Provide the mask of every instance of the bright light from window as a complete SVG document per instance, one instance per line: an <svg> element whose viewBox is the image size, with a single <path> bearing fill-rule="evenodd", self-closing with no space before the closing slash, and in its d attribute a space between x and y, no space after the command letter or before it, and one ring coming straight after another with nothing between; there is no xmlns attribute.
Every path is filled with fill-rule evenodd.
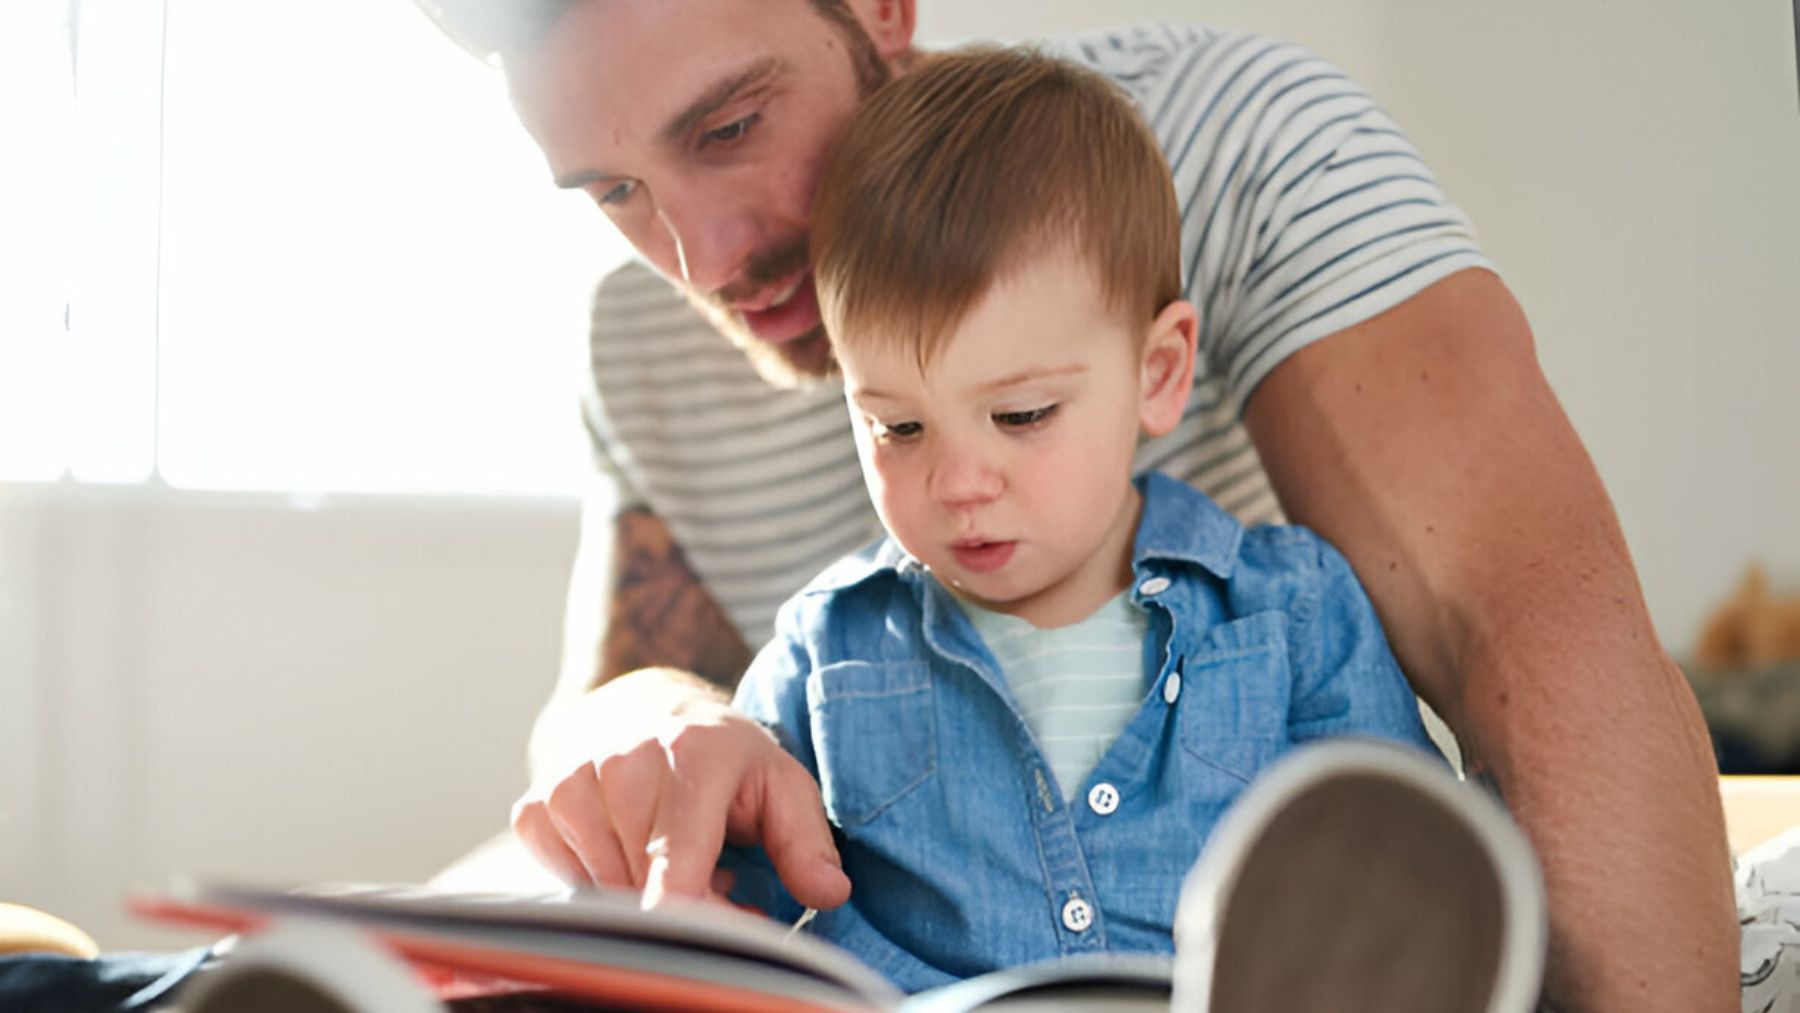
<svg viewBox="0 0 1800 1013"><path fill-rule="evenodd" d="M63 385L55 394L68 411L69 472L79 480L101 482L139 482L151 476L155 462L155 354L158 112L161 5L140 0L82 0L75 58L76 108L70 252L70 329Z"/></svg>
<svg viewBox="0 0 1800 1013"><path fill-rule="evenodd" d="M161 468L171 484L205 487L379 491L574 492L585 473L576 395L584 363L587 299L600 275L623 255L620 241L591 204L551 187L541 156L513 118L496 75L444 40L409 3L325 0L304 4L245 3L240 0L173 0L166 54L161 332Z"/></svg>
<svg viewBox="0 0 1800 1013"><path fill-rule="evenodd" d="M0 479L52 479L63 473L68 463L68 419L60 392L66 388L68 342L64 339L64 308L69 297L68 249L69 187L74 121L69 43L65 30L66 10L62 4L28 3L0 7L0 96L0 137L6 137L8 154L0 175L0 269L7 281L0 285Z"/></svg>
<svg viewBox="0 0 1800 1013"><path fill-rule="evenodd" d="M0 423L0 477L137 481L155 471L176 487L286 491L574 494L587 475L577 396L585 364L587 302L596 281L626 254L622 241L586 199L553 189L541 156L512 116L498 77L445 40L407 0L316 0L302 5L216 0L83 0L76 67L76 128L70 126L68 49L58 4L7 4L0 16L0 86L45 100L8 113L0 129L53 157L25 161L33 176L4 188L6 219L26 226L0 239L15 285L0 286ZM64 302L72 303L71 334L63 335Z"/></svg>

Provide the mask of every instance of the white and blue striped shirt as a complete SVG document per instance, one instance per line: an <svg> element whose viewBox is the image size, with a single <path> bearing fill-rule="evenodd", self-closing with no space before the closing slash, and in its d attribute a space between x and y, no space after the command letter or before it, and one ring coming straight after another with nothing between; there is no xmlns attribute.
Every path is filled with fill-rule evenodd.
<svg viewBox="0 0 1800 1013"><path fill-rule="evenodd" d="M1343 73L1301 48L1264 37L1192 27L1150 26L1047 41L1042 48L1090 66L1124 86L1143 110L1169 159L1183 213L1184 280L1202 315L1199 367L1185 419L1174 431L1139 447L1138 470L1155 468L1191 483L1247 524L1281 518L1271 489L1239 419L1244 400L1273 367L1301 347L1389 309L1457 270L1488 266L1463 215L1448 203L1419 156L1389 117ZM598 468L613 481L613 511L648 508L667 524L690 565L754 650L769 640L777 607L832 561L883 534L863 486L840 388L833 383L802 391L775 390L664 281L646 266L633 262L603 280L594 300L591 333L593 387L583 401Z"/></svg>
<svg viewBox="0 0 1800 1013"><path fill-rule="evenodd" d="M1141 709L1151 679L1144 670L1144 644L1149 631L1148 615L1122 591L1080 621L1059 627L1040 628L1023 618L987 609L960 597L952 596L990 652L1003 675L1021 715L1050 766L1065 801L1071 801L1123 729Z"/></svg>

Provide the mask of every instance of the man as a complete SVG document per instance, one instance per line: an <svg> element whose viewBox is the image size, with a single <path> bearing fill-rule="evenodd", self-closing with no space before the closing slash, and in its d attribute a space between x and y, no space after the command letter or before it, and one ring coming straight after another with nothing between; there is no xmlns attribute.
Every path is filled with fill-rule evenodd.
<svg viewBox="0 0 1800 1013"><path fill-rule="evenodd" d="M1546 995L1558 1009L1730 1010L1736 937L1715 771L1698 709L1651 627L1623 539L1597 475L1540 372L1526 319L1397 131L1360 92L1308 55L1249 37L1161 29L1099 36L1074 49L1133 93L1156 129L1182 194L1190 295L1202 308L1206 367L1189 420L1139 458L1188 479L1250 521L1282 512L1341 546L1366 586L1413 687L1456 731L1466 765L1490 778L1539 851L1551 900L1553 940ZM730 686L766 632L775 605L833 556L875 536L837 394L828 386L782 390L756 383L716 328L781 384L829 373L806 261L807 208L820 159L861 98L913 60L913 0L421 0L466 46L499 59L518 111L560 185L587 191L660 276L629 267L603 285L595 309L595 395L588 416L613 499L589 510L571 596L571 660L533 738L537 783L514 809L519 837L562 878L644 888L647 900L709 893L722 841L760 841L798 901L826 908L849 895L811 778L703 679ZM673 281L712 326L700 326L662 280Z"/></svg>

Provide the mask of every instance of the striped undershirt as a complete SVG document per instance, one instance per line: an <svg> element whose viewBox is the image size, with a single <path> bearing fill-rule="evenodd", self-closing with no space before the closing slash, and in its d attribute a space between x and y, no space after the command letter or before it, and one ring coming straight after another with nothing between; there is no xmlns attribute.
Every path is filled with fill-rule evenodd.
<svg viewBox="0 0 1800 1013"><path fill-rule="evenodd" d="M1041 752L1051 768L1067 802L1075 798L1102 757L1143 704L1147 683L1144 666L1144 640L1148 633L1148 615L1130 600L1129 592L1121 592L1080 622L1042 630L1025 619L984 608L952 595L992 653Z"/></svg>
<svg viewBox="0 0 1800 1013"><path fill-rule="evenodd" d="M1201 313L1200 362L1186 416L1174 431L1139 447L1137 469L1158 468L1201 489L1246 524L1279 520L1279 509L1239 418L1244 399L1275 364L1311 342L1381 313L1456 270L1487 266L1462 215L1449 205L1411 144L1367 95L1335 68L1293 45L1251 35L1189 27L1148 26L1045 42L1042 48L1093 67L1122 85L1145 112L1169 159L1183 210L1183 276ZM582 401L598 469L609 481L607 511L648 509L665 521L698 576L754 649L769 640L777 606L832 561L882 534L862 482L839 386L828 384L804 391L775 390L656 273L635 261L610 274L598 287L591 320L592 386Z"/></svg>

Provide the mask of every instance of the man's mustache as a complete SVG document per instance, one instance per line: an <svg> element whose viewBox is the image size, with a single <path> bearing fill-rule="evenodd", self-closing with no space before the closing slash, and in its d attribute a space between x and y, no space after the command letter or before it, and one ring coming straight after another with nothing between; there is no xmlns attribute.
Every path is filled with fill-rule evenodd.
<svg viewBox="0 0 1800 1013"><path fill-rule="evenodd" d="M785 280L807 265L809 253L805 237L799 237L753 255L746 264L741 278L713 292L713 298L726 305L754 299L774 283Z"/></svg>

